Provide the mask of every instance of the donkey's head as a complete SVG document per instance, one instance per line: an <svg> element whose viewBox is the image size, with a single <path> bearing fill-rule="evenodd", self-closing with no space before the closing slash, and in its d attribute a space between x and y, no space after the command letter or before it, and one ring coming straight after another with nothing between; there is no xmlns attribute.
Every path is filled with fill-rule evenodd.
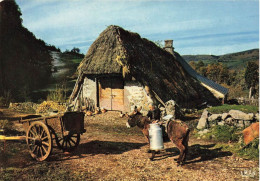
<svg viewBox="0 0 260 181"><path fill-rule="evenodd" d="M142 113L141 115L140 110L143 108L141 107L138 108L135 106L134 110L131 114L127 115L128 119L128 122L127 120L126 125L128 128L136 126L140 118L140 114L142 117Z"/></svg>

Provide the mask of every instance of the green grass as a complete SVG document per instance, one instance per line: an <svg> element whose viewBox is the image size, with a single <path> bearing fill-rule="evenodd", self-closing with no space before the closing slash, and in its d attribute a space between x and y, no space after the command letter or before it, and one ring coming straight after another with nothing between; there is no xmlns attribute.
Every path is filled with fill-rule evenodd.
<svg viewBox="0 0 260 181"><path fill-rule="evenodd" d="M221 148L222 151L228 151L244 159L257 160L259 159L259 139L257 138L247 145L246 146L243 142L243 137L241 131L241 129L237 129L236 127L224 125L225 126L216 126L210 129L209 128L209 132L202 135L199 135L197 130L196 129L194 133L195 137L199 137L203 139L208 140L215 141L216 143L215 147L213 148Z"/></svg>
<svg viewBox="0 0 260 181"><path fill-rule="evenodd" d="M236 133L239 131L237 128L225 125L221 126L218 125L212 128L212 135L214 135L213 140L219 141L221 142L238 141L239 137L240 136Z"/></svg>
<svg viewBox="0 0 260 181"><path fill-rule="evenodd" d="M76 64L79 64L82 60L82 58L75 58L77 59L73 59L70 61Z"/></svg>
<svg viewBox="0 0 260 181"><path fill-rule="evenodd" d="M246 146L244 148L244 145L240 143L234 143L230 144L226 143L217 143L215 146L215 148L221 148L222 151L229 151L238 156L244 159L257 160L259 160L259 139L256 139L250 143Z"/></svg>
<svg viewBox="0 0 260 181"><path fill-rule="evenodd" d="M242 111L246 113L257 113L257 112L259 109L260 108L256 106L246 105L229 105L225 104L221 106L219 106L208 108L208 111L211 113L215 113L213 114L220 113L226 113L230 111L231 110L238 110Z"/></svg>

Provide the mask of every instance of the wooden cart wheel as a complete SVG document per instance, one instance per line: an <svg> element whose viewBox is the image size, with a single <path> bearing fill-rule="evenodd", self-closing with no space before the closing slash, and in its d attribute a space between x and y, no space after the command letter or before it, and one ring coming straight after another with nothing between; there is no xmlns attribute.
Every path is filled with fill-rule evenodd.
<svg viewBox="0 0 260 181"><path fill-rule="evenodd" d="M26 138L27 144L29 148L31 156L38 161L42 161L48 158L48 157L51 153L52 149L52 138L49 130L47 126L43 122L39 121L34 121L29 127L26 134Z"/></svg>
<svg viewBox="0 0 260 181"><path fill-rule="evenodd" d="M79 144L80 140L80 134L74 133L76 134L71 134L69 133L68 135L64 136L61 138L57 138L56 142L58 147L64 151L65 152L70 152L74 150Z"/></svg>

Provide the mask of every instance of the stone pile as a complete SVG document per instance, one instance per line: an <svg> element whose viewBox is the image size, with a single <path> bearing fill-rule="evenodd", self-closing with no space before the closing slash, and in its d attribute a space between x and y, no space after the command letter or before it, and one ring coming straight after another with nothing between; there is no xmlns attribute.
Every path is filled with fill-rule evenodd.
<svg viewBox="0 0 260 181"><path fill-rule="evenodd" d="M181 109L180 108L174 100L170 100L165 103L165 107L161 107L159 106L160 111L161 109L161 117L163 117L167 115L172 115L173 117L173 119L182 119L184 116Z"/></svg>
<svg viewBox="0 0 260 181"><path fill-rule="evenodd" d="M227 113L219 114L213 114L209 113L207 109L205 109L202 114L197 126L197 129L202 129L209 128L216 125L226 125L239 127L244 128L248 127L248 126L254 122L259 121L259 114L247 113L237 110L231 110Z"/></svg>

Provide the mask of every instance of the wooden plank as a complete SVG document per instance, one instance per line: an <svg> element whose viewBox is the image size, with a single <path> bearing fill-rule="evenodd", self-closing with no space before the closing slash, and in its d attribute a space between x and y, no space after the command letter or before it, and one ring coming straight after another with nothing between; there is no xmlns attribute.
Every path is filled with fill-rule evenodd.
<svg viewBox="0 0 260 181"><path fill-rule="evenodd" d="M108 110L112 110L111 101L111 81L110 79L106 79L102 78L104 79L100 79L99 90L99 97L100 107L104 108Z"/></svg>
<svg viewBox="0 0 260 181"><path fill-rule="evenodd" d="M99 92L100 107L102 107L108 110L123 110L124 108L124 87L123 80L119 78L113 78L115 79L109 78L102 78L104 79L100 79Z"/></svg>
<svg viewBox="0 0 260 181"><path fill-rule="evenodd" d="M124 89L123 80L119 79L116 79L112 80L112 109L115 110L119 110L123 111L124 107Z"/></svg>
<svg viewBox="0 0 260 181"><path fill-rule="evenodd" d="M58 118L64 115L62 114L57 114L59 115L52 116L40 117L31 119L19 120L20 123L27 122L35 121L40 120L48 119L53 118Z"/></svg>
<svg viewBox="0 0 260 181"><path fill-rule="evenodd" d="M0 135L0 140L25 140L26 138L26 136L11 136L11 137Z"/></svg>

